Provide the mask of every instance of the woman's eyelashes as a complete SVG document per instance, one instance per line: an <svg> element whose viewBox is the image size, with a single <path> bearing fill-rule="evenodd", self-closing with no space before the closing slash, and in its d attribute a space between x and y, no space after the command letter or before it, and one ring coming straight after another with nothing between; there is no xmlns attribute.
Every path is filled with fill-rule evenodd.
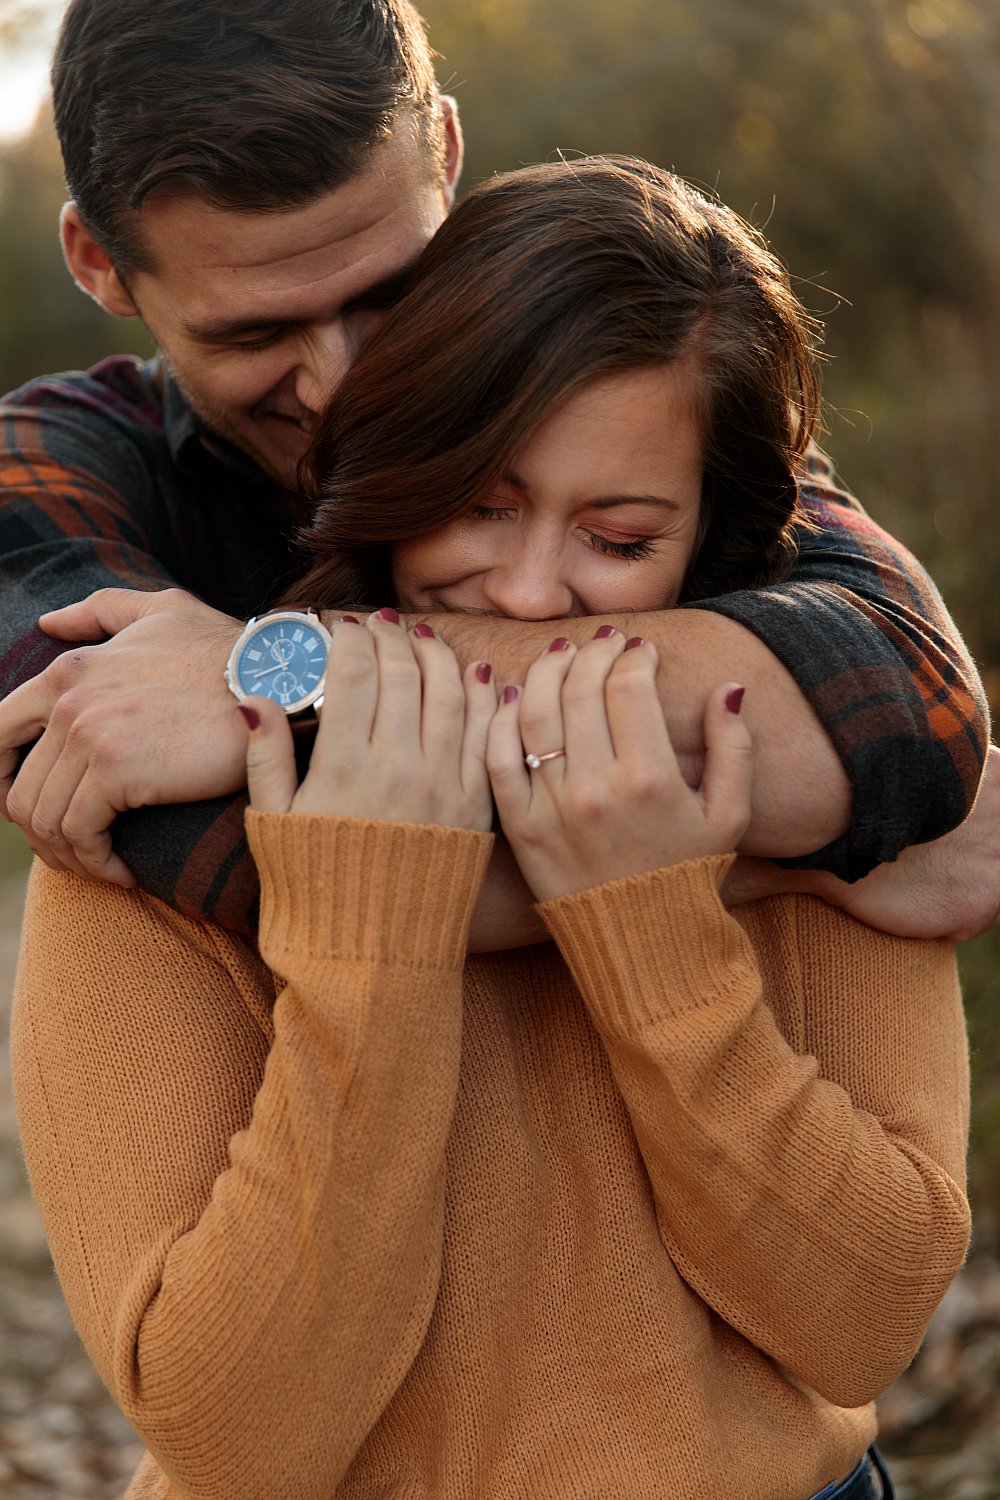
<svg viewBox="0 0 1000 1500"><path fill-rule="evenodd" d="M653 541L645 538L623 541L615 540L580 526L579 532L593 549L601 554L629 560L639 560L653 555L655 548ZM518 514L516 508L507 506L489 506L480 504L471 509L470 514L477 518L494 521L512 519Z"/></svg>
<svg viewBox="0 0 1000 1500"><path fill-rule="evenodd" d="M517 513L515 508L511 507L477 505L472 507L470 514L477 518L489 520L500 520L512 518Z"/></svg>
<svg viewBox="0 0 1000 1500"><path fill-rule="evenodd" d="M651 556L655 550L653 542L648 539L638 539L631 541L614 541L597 533L586 532L589 544L600 553L630 560L637 560Z"/></svg>

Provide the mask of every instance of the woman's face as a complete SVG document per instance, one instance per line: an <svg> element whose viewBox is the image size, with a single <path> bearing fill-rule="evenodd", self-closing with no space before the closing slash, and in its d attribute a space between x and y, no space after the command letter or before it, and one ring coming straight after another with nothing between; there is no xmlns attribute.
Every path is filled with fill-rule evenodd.
<svg viewBox="0 0 1000 1500"><path fill-rule="evenodd" d="M703 437L696 399L693 362L685 357L668 365L644 367L596 379L554 412L512 460L502 479L471 511L418 538L397 544L393 552L393 578L399 602L413 610L481 611L527 620L654 610L676 603L697 535L703 464Z"/></svg>

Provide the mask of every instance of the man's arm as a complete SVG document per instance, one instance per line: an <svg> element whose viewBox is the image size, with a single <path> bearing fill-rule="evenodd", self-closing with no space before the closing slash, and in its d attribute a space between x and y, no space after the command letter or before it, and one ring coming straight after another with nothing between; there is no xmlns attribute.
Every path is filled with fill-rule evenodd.
<svg viewBox="0 0 1000 1500"><path fill-rule="evenodd" d="M705 700L711 690L727 679L743 683L747 689L742 710L754 742L753 812L743 851L775 857L803 855L841 836L851 820L849 782L828 735L791 675L764 643L742 626L705 610L674 611L527 623L451 613L427 617L464 663L481 659L491 661L499 683L521 682L528 665L556 636L565 636L582 646L601 623L612 623L627 636L653 640L659 652L658 686L668 729L686 779L693 787L700 782L703 758L702 726Z"/></svg>
<svg viewBox="0 0 1000 1500"><path fill-rule="evenodd" d="M963 646L920 567L901 548L894 551L900 588L915 601L908 625L940 635L943 686L941 704L913 713L914 683L910 658L897 639L898 600L890 594L880 603L880 571L858 539L878 530L844 500L827 506L832 531L822 555L812 554L809 577L764 592L777 619L760 617L759 595L734 595L698 608L620 621L630 634L644 628L659 645L668 722L693 780L699 761L701 708L705 692L720 679L746 681L749 721L762 742L751 847L767 853L801 852L826 841L829 869L856 877L872 864L868 823L859 856L853 832L837 840L849 814L842 763L850 774L857 820L859 804L891 824L882 857L890 857L901 827L886 796L890 780L875 778L876 794L866 791L871 755L836 756L813 711L768 647L788 647L795 658L797 636L813 603L822 613L821 633L835 637L837 650L852 642L852 661L869 653L878 668L887 665L891 690L910 701L887 763L905 768L907 753L938 755L948 724L962 723L958 744L969 748L958 772L922 792L925 813L942 827L959 820L972 800L986 734L982 697ZM203 913L239 930L252 929L255 913L254 872L239 838L240 808L224 801L180 809L148 807L115 820L115 843L144 886L185 911ZM211 667L201 662L176 697L147 688L163 667L163 649L150 647L145 669L138 659L119 687L138 731L127 739L137 760L151 753L140 732L154 702L157 715L173 713L174 722L197 727L213 704L227 706L221 675L229 647L220 640ZM500 675L517 676L539 645L559 631L591 633L595 623L576 621L531 625L448 616L438 623L463 657L493 659ZM0 751L23 742L23 721L48 720L62 693L42 675L31 702L0 705ZM850 718L860 745L875 744L874 764L885 725L884 695L856 693ZM829 734L843 737L840 700L810 688L810 658L807 651L788 664L815 704ZM33 603L38 612L67 595L45 596L44 583L36 582ZM206 796L205 755L195 755L199 791L186 794ZM721 608L751 611L747 624L721 617ZM71 540L54 549L63 566L74 557ZM14 545L13 557L0 560L7 577L23 555ZM919 604L930 598L933 621L922 626ZM9 660L19 658L17 634L4 642ZM103 789L106 802L123 801L120 785ZM32 498L21 494L21 510L31 520ZM780 758L774 775L767 768L772 753ZM191 737L183 738L182 752L190 758ZM834 583L824 581L824 565L835 573ZM152 749L163 765L159 739Z"/></svg>
<svg viewBox="0 0 1000 1500"><path fill-rule="evenodd" d="M183 573L186 545L157 485L157 467L169 462L155 380L147 367L117 358L87 375L50 376L8 396L0 406L0 691L17 725L0 747L0 802L9 790L24 750L38 739L8 813L21 825L33 849L47 862L131 884L129 871L104 830L116 812L152 800L138 783L131 798L107 807L102 826L73 839L75 811L63 828L77 784L59 791L73 757L64 755L67 742L86 742L89 759L107 790L117 783L116 760L129 760L153 776L171 736L192 746L200 732L211 745L215 764L211 788L186 784L183 799L237 789L243 784L241 735L230 726L229 697L221 690L212 697L215 714L189 715L182 706L189 686L214 669L213 642L234 639L240 624L210 610L187 635L183 612L142 621L96 654L85 643L103 638L100 629L73 647L38 628L39 615L103 588L129 588L144 609ZM219 785L220 752L229 737L229 785Z"/></svg>
<svg viewBox="0 0 1000 1500"><path fill-rule="evenodd" d="M877 866L868 876L850 885L822 869L782 868L769 859L739 858L731 866L721 893L729 908L772 895L794 893L814 895L872 927L902 937L932 937L970 938L993 927L1000 918L1000 748L992 744L973 810L962 824L937 840L903 849L897 860Z"/></svg>
<svg viewBox="0 0 1000 1500"><path fill-rule="evenodd" d="M129 783L146 802L140 780L171 764L186 764L186 787L175 796L185 807L144 807L115 818L116 853L110 853L109 814L78 829L90 866L129 884L131 871L145 888L190 914L216 913L234 928L252 934L256 929L257 880L242 837L242 809L229 797L191 802L243 786L245 736L219 673L245 614L266 606L289 566L290 518L272 489L204 455L187 407L156 367L114 357L86 374L44 377L0 402L0 732L0 811L21 755L37 740L35 769L45 785L44 758L54 765L71 744L79 767L98 766L97 802L126 808ZM38 629L38 616L104 588L161 591L180 583L218 608L198 604L195 624L182 606L150 618L142 613L169 598L161 592L130 593L136 628L95 649L88 644L105 638L99 626L64 639ZM40 809L33 803L18 815L31 844L48 863L82 870L61 827L41 808L42 837L31 826ZM212 767L212 783L198 786L197 762Z"/></svg>

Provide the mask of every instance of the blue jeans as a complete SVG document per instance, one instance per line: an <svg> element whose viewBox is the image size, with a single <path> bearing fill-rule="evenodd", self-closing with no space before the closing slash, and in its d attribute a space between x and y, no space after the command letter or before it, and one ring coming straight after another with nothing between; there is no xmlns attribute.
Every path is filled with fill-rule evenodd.
<svg viewBox="0 0 1000 1500"><path fill-rule="evenodd" d="M874 1444L852 1472L843 1480L828 1486L814 1496L811 1500L880 1500L894 1500L894 1491L890 1477ZM876 1473L881 1481L880 1486L876 1488L874 1477Z"/></svg>

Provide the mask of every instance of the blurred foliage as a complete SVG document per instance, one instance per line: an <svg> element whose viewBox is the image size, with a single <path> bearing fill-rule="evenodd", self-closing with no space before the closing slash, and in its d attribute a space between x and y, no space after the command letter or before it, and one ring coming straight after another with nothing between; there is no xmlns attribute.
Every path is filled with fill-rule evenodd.
<svg viewBox="0 0 1000 1500"><path fill-rule="evenodd" d="M42 32L44 21L43 7L34 0L0 0L0 47L13 51L37 42Z"/></svg>
<svg viewBox="0 0 1000 1500"><path fill-rule="evenodd" d="M52 370L85 367L104 355L121 351L148 354L153 346L136 320L114 320L74 286L65 269L58 236L59 210L65 196L60 157L48 109L43 111L32 133L6 150L0 160L0 390L9 390L33 375Z"/></svg>
<svg viewBox="0 0 1000 1500"><path fill-rule="evenodd" d="M27 869L30 863L31 853L19 830L6 823L0 822L0 880L6 877Z"/></svg>
<svg viewBox="0 0 1000 1500"><path fill-rule="evenodd" d="M1000 411L1000 6L993 0L640 0L422 0L443 81L461 100L467 138L466 182L565 150L636 152L708 186L765 231L799 280L800 296L828 323L828 447L868 508L923 558L940 584L986 676L995 712L1000 706L1000 527L996 522L1000 464L993 426ZM146 338L134 324L113 322L75 291L61 266L55 227L62 186L48 118L43 115L32 135L6 150L0 165L0 386L9 387L42 370L79 366L123 347L146 352ZM962 948L976 1085L972 1178L980 1243L1000 1246L1000 936L996 932ZM9 15L31 13L30 0L15 0Z"/></svg>

